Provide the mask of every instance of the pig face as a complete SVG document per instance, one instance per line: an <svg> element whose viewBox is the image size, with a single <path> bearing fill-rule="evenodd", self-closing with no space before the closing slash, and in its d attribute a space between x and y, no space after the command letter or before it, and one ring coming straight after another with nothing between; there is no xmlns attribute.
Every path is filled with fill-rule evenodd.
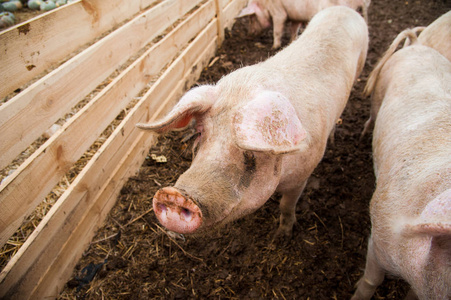
<svg viewBox="0 0 451 300"><path fill-rule="evenodd" d="M194 233L232 221L254 211L263 205L276 189L281 175L281 155L300 150L303 146L307 135L290 102L281 93L266 91L256 92L250 96L250 100L232 105L229 97L234 98L230 94L225 97L217 96L216 88L211 86L203 86L192 90L185 95L167 117L159 122L151 124L137 124L141 128L161 132L186 126L191 118L195 118L198 137L196 142L198 150L190 168L181 175L174 186L161 189L155 196L153 202L155 212L160 222L170 230L182 233Z"/></svg>
<svg viewBox="0 0 451 300"><path fill-rule="evenodd" d="M249 18L248 34L252 36L256 36L258 35L265 29L260 23L255 15L251 15Z"/></svg>
<svg viewBox="0 0 451 300"><path fill-rule="evenodd" d="M242 17L249 16L249 24L248 33L251 35L257 35L261 33L265 29L271 27L271 18L270 14L268 10L264 8L264 6L257 2L250 2L246 8L244 8L236 18L240 18Z"/></svg>

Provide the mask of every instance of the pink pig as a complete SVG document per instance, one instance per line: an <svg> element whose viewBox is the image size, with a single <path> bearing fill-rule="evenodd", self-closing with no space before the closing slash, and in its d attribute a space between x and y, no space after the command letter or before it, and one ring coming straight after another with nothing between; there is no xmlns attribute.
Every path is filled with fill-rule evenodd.
<svg viewBox="0 0 451 300"><path fill-rule="evenodd" d="M253 212L263 205L276 190L282 194L280 224L276 236L290 236L295 222L295 207L310 175L323 156L329 135L333 129L345 106L354 82L364 66L368 44L368 33L366 24L361 16L351 9L344 7L335 7L323 11L314 18L300 39L276 55L261 63L239 69L224 77L217 84L197 87L186 93L168 115L161 120L150 124L137 124L139 128L160 132L185 127L194 117L199 134L198 151L190 168L179 177L174 187L165 187L157 192L153 200L154 210L159 220L167 229L181 233L199 232L231 221Z"/></svg>
<svg viewBox="0 0 451 300"><path fill-rule="evenodd" d="M410 45L411 39L415 41L418 39L418 42L425 46L431 47L436 50L451 61L451 10L440 17L428 26L426 27L417 27L411 30L406 30L400 33L387 51L387 53L393 53L398 45L402 40L406 39L404 46ZM372 102L370 118L367 121L361 134L362 139L365 135L372 127L382 101L382 97L376 97L378 100L373 99ZM370 96L368 90L373 90L377 76L371 76L369 80L364 92L365 96ZM382 68L385 62L380 61L377 66L378 69ZM390 55L386 55L381 59L388 60ZM418 37L416 35L420 33Z"/></svg>
<svg viewBox="0 0 451 300"><path fill-rule="evenodd" d="M443 15L436 20L424 29L418 37L418 41L422 44L433 48L439 52L449 60L451 61L451 11L449 11Z"/></svg>
<svg viewBox="0 0 451 300"><path fill-rule="evenodd" d="M376 189L370 203L372 230L369 241L365 273L357 284L357 289L351 300L370 299L377 287L383 281L385 272L402 277L412 286L407 299L442 300L451 299L451 87L451 62L434 49L419 44L413 31L408 29L399 35L371 74L369 80L369 91L372 95L372 103L378 103L377 117L373 134L373 148L374 166L377 183ZM410 38L413 44L395 52L398 45L406 37Z"/></svg>
<svg viewBox="0 0 451 300"><path fill-rule="evenodd" d="M276 49L280 47L285 23L287 20L291 21L291 42L296 38L301 24L306 23L312 19L315 14L328 7L338 5L343 5L356 10L360 8L365 19L367 22L367 11L371 0L283 0L250 0L246 8L244 8L236 18L250 16L250 27L249 32L252 34L257 34L263 30L270 27L272 22L274 39L273 48Z"/></svg>

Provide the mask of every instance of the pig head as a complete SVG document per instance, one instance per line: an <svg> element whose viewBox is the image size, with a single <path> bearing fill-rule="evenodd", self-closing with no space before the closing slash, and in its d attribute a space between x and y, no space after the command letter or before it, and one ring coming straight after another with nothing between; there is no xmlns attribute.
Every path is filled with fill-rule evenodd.
<svg viewBox="0 0 451 300"><path fill-rule="evenodd" d="M368 31L363 18L353 10L343 7L336 7L325 10L314 18L301 37L289 46L264 62L239 69L223 77L217 84L197 87L186 93L168 115L161 120L150 124L138 124L139 128L160 132L186 127L193 118L198 135L196 143L197 153L190 168L181 175L174 186L161 189L154 197L155 212L161 223L171 230L183 233L197 232L226 223L255 211L265 203L275 191L283 195L280 201L280 224L275 236L290 236L296 219L295 212L296 204L306 184L307 180L323 156L328 138L345 106L351 89L364 64L368 45Z"/></svg>
<svg viewBox="0 0 451 300"><path fill-rule="evenodd" d="M190 168L180 176L174 187L163 188L155 195L153 204L155 212L161 223L170 230L182 233L190 233L230 221L252 212L264 204L276 189L281 175L281 155L301 150L307 143L307 135L292 105L281 93L263 90L257 90L247 94L227 95L233 98L246 98L250 100L234 107L228 107L225 99L221 99L216 86L202 86L193 89L184 96L167 117L157 123L137 126L143 129L149 129L161 132L186 126L192 118L196 119L199 148Z"/></svg>

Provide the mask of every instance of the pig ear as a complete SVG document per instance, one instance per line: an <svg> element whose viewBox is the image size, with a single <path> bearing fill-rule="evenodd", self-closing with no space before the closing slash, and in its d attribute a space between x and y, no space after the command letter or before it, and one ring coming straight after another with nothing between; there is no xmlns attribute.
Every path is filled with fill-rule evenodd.
<svg viewBox="0 0 451 300"><path fill-rule="evenodd" d="M191 119L208 111L213 104L215 100L214 86L205 85L197 87L189 91L184 95L167 116L160 120L152 123L146 123L148 124L140 123L136 124L137 127L144 130L151 130L159 133L177 129L181 129L185 127L190 123Z"/></svg>
<svg viewBox="0 0 451 300"><path fill-rule="evenodd" d="M451 188L443 192L430 202L426 206L418 218L413 222L407 223L403 229L403 234L412 236L413 235L427 235L433 237L447 236L451 241Z"/></svg>
<svg viewBox="0 0 451 300"><path fill-rule="evenodd" d="M405 225L402 231L403 234L412 237L425 236L431 238L429 253L435 253L432 255L439 257L450 257L451 253L451 189L448 189L430 202L422 212L416 221Z"/></svg>
<svg viewBox="0 0 451 300"><path fill-rule="evenodd" d="M296 113L294 108L287 98L277 92L265 91L256 96L253 100L237 111L233 119L234 137L237 146L245 150L269 152L275 154L287 153L301 150L307 146L307 134L300 121Z"/></svg>
<svg viewBox="0 0 451 300"><path fill-rule="evenodd" d="M235 19L245 17L251 15L256 14L259 7L254 3L249 3L249 5L243 9L241 11L238 16L234 17L237 18Z"/></svg>

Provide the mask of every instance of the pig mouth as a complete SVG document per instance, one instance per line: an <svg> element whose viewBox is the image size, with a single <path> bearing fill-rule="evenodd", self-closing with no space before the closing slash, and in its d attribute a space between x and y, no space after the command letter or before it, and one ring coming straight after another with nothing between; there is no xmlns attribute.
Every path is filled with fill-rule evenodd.
<svg viewBox="0 0 451 300"><path fill-rule="evenodd" d="M183 234L196 232L202 226L203 220L202 212L193 199L184 196L176 189L171 187L167 187L159 190L155 195L153 199L153 209L160 223L169 230Z"/></svg>

